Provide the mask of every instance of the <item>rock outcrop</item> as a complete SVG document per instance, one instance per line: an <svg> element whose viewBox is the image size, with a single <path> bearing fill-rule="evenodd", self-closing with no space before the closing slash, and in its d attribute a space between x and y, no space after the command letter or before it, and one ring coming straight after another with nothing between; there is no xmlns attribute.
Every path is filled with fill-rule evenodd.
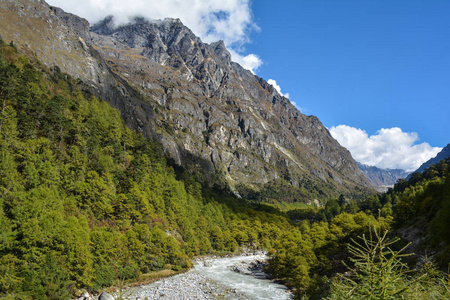
<svg viewBox="0 0 450 300"><path fill-rule="evenodd" d="M59 66L62 71L85 82L90 92L103 98L119 109L128 125L148 136L160 140L167 153L181 166L197 164L207 174L219 174L233 190L244 187L257 190L267 183L281 180L295 187L309 189L319 182L340 193L351 193L354 188L366 189L370 185L347 150L339 145L316 117L303 115L285 98L263 79L256 76L233 61L223 42L205 44L177 19L167 19L160 21L150 21L140 18L125 26L115 27L113 18L109 17L90 28L86 20L64 12L38 0L5 0L0 3L0 33L6 42L12 41L32 53L48 67Z"/></svg>

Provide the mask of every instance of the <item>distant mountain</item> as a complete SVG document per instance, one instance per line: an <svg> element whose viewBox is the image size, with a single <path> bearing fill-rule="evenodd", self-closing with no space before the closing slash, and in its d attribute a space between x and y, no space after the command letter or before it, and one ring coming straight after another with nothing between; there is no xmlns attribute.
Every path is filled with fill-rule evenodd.
<svg viewBox="0 0 450 300"><path fill-rule="evenodd" d="M438 153L435 157L430 159L426 162L421 165L418 169L410 174L407 179L409 179L413 173L418 172L422 173L423 171L427 169L432 165L434 165L445 159L450 157L450 144L449 144Z"/></svg>
<svg viewBox="0 0 450 300"><path fill-rule="evenodd" d="M400 169L383 169L373 166L371 166L357 162L359 167L363 173L377 190L383 192L389 187L391 187L396 183L398 179L402 178L406 178L409 173L404 170Z"/></svg>
<svg viewBox="0 0 450 300"><path fill-rule="evenodd" d="M200 170L209 181L220 178L220 182L241 195L250 190L258 191L268 185L287 186L305 193L310 198L326 199L344 194L352 195L356 191L368 191L371 185L362 173L348 151L337 142L317 117L304 115L295 108L288 99L282 96L269 84L231 60L231 56L222 41L206 44L178 19L150 20L135 18L130 24L116 27L113 18L109 17L92 27L86 20L51 6L40 0L1 0L0 5L0 33L7 44L11 41L18 47L35 56L49 68L59 66L62 71L85 83L87 92L105 99L114 107L118 108L128 126L161 143L166 153L180 166Z"/></svg>

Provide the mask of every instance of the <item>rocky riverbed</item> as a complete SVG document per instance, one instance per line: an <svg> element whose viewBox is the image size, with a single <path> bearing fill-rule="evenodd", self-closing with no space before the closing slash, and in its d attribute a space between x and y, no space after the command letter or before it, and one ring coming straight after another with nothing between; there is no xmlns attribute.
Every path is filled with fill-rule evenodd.
<svg viewBox="0 0 450 300"><path fill-rule="evenodd" d="M261 255L245 256L222 258L205 258L196 260L194 268L188 272L163 279L148 285L143 285L123 290L112 295L104 294L99 297L85 298L79 298L79 300L111 300L117 298L132 300L155 299L182 300L180 299L231 299L235 300L254 299L275 299L279 300L291 298L288 290L283 286L275 283L267 279L263 271L265 264L265 256Z"/></svg>
<svg viewBox="0 0 450 300"><path fill-rule="evenodd" d="M149 285L139 287L129 291L132 295L125 295L125 299L146 299L150 300L155 299L172 299L174 300L181 299L234 299L241 300L249 298L244 294L239 292L235 289L229 288L215 282L203 275L199 274L194 271L191 271L186 273L167 278Z"/></svg>

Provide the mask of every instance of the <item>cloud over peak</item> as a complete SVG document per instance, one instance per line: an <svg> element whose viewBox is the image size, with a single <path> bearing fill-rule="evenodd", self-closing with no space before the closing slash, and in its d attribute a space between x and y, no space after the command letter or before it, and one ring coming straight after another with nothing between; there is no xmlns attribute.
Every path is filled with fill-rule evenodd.
<svg viewBox="0 0 450 300"><path fill-rule="evenodd" d="M242 55L243 45L249 42L249 33L259 29L253 20L250 4L250 0L224 0L220 1L212 0L132 0L128 1L118 0L80 0L76 1L58 0L47 0L48 4L63 8L66 11L88 19L92 25L109 15L113 15L117 21L118 25L126 23L133 17L140 16L149 19L163 19L167 17L178 18L206 43L222 40L234 53L233 58L244 67L254 72L263 62L254 54Z"/></svg>
<svg viewBox="0 0 450 300"><path fill-rule="evenodd" d="M242 66L244 68L251 71L254 75L256 71L262 64L263 63L259 56L254 54L242 55L231 49L228 49L232 57L232 60L236 62Z"/></svg>
<svg viewBox="0 0 450 300"><path fill-rule="evenodd" d="M272 79L270 79L266 81L275 88L275 89L280 95L285 97L289 99L292 104L300 111L304 112L305 110L299 107L296 102L293 101L290 97L289 93L282 93L281 91L281 87L277 84L276 80Z"/></svg>
<svg viewBox="0 0 450 300"><path fill-rule="evenodd" d="M269 79L267 82L274 87L277 92L282 96L287 97L285 98L289 98L289 94L288 93L284 94L281 91L281 87L277 84L276 80L272 79Z"/></svg>
<svg viewBox="0 0 450 300"><path fill-rule="evenodd" d="M373 135L369 136L365 130L344 125L330 127L330 132L335 139L343 146L349 150L355 160L365 164L382 168L399 169L403 169L410 172L416 170L420 165L436 155L442 148L431 146L427 143L416 144L419 140L418 134L414 132L403 132L402 129L397 127L380 129Z"/></svg>

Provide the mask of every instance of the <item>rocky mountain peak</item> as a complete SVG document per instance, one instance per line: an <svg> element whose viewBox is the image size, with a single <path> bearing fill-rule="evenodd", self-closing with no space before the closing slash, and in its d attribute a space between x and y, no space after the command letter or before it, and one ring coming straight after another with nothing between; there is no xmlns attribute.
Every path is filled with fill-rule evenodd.
<svg viewBox="0 0 450 300"><path fill-rule="evenodd" d="M230 62L231 60L231 55L230 53L227 49L223 40L219 40L221 41L215 42L210 44L210 46L213 50L215 54L223 60L227 62Z"/></svg>
<svg viewBox="0 0 450 300"><path fill-rule="evenodd" d="M126 45L131 48L137 49L141 48L143 55L161 64L163 64L169 57L168 52L173 55L185 57L194 49L201 48L201 40L193 34L191 30L184 26L179 19L167 18L162 21L158 20L151 21L141 17L136 17L128 24L114 27L114 17L108 17L91 27L91 31L100 35L107 36L116 41Z"/></svg>
<svg viewBox="0 0 450 300"><path fill-rule="evenodd" d="M92 31L99 33L97 34L105 35L109 35L113 34L117 26L116 25L114 16L110 15L97 23L93 26L91 28Z"/></svg>

